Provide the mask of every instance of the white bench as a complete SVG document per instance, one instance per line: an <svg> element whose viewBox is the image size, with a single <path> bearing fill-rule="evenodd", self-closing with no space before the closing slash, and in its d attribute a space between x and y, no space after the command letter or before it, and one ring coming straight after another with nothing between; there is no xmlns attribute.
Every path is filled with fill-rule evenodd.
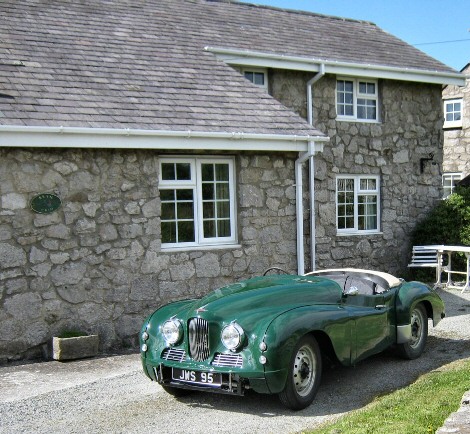
<svg viewBox="0 0 470 434"><path fill-rule="evenodd" d="M437 252L444 246L440 245L423 245L421 246L413 246L412 251L412 256L411 261L408 265L409 268L436 268L436 282L440 281L439 280L442 263L442 256Z"/></svg>
<svg viewBox="0 0 470 434"><path fill-rule="evenodd" d="M423 268L421 267L436 268L436 282L435 287L439 288L443 286L441 278L442 271L448 274L447 283L444 284L447 288L463 289L462 292L470 290L470 246L464 246L429 245L429 246L413 246L412 253L412 258L408 267ZM455 252L459 252L465 254L466 258L466 267L465 271L460 271L452 270L452 260L451 255ZM463 286L457 286L452 282L451 275L454 274L465 275L465 282ZM443 255L447 255L447 262L446 266L443 266Z"/></svg>

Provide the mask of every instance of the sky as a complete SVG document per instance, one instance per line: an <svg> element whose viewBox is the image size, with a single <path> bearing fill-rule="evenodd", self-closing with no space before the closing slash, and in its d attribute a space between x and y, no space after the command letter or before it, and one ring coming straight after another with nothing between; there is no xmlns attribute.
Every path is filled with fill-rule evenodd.
<svg viewBox="0 0 470 434"><path fill-rule="evenodd" d="M289 9L303 10L323 14L369 21L374 23L384 30L412 45L445 64L459 71L465 67L470 61L470 0L253 0L245 2Z"/></svg>

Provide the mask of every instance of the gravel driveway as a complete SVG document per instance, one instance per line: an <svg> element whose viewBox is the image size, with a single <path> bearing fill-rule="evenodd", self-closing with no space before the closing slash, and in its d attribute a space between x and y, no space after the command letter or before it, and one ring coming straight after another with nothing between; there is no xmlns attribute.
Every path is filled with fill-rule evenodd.
<svg viewBox="0 0 470 434"><path fill-rule="evenodd" d="M446 303L447 317L435 328L431 328L426 352L419 360L403 361L389 352L373 357L352 368L334 367L325 371L319 392L313 404L308 408L299 412L292 412L283 408L276 397L252 394L242 397L197 393L178 400L168 395L157 385L149 381L141 372L139 356L135 354L62 363L56 362L0 367L0 433L134 433L146 431L155 431L162 434L169 433L294 433L313 428L326 421L363 406L376 396L410 384L421 374L437 369L453 361L470 357L470 294L447 290L439 292Z"/></svg>

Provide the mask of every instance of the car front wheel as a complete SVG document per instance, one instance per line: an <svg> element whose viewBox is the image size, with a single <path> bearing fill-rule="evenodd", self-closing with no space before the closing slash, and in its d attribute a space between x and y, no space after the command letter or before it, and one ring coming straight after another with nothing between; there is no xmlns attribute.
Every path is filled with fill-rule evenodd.
<svg viewBox="0 0 470 434"><path fill-rule="evenodd" d="M409 341L403 344L398 345L398 349L401 356L407 359L415 359L421 356L424 350L426 344L428 332L428 319L426 311L422 304L417 304L412 310L410 315L411 333L411 337Z"/></svg>
<svg viewBox="0 0 470 434"><path fill-rule="evenodd" d="M284 390L279 395L280 401L287 407L293 410L300 410L309 406L312 402L317 392L321 379L322 363L320 350L316 339L312 336L304 336L297 344L293 352L292 358L290 362L288 376Z"/></svg>

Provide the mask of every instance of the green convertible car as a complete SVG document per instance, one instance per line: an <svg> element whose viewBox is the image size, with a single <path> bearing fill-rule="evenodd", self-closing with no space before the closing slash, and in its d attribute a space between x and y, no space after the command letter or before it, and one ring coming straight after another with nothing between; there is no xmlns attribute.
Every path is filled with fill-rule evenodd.
<svg viewBox="0 0 470 434"><path fill-rule="evenodd" d="M159 308L145 321L140 336L141 356L144 372L151 380L156 381L169 393L178 396L193 390L242 395L248 388L260 393L277 394L284 405L293 410L299 410L311 405L321 381L322 360L332 359L346 366L354 365L360 360L394 346L403 357L413 359L421 356L426 344L429 318L436 325L444 316L444 302L431 288L419 282L407 282L385 273L355 269L334 269L314 272L306 275L267 274L220 288L202 298L174 302Z"/></svg>

